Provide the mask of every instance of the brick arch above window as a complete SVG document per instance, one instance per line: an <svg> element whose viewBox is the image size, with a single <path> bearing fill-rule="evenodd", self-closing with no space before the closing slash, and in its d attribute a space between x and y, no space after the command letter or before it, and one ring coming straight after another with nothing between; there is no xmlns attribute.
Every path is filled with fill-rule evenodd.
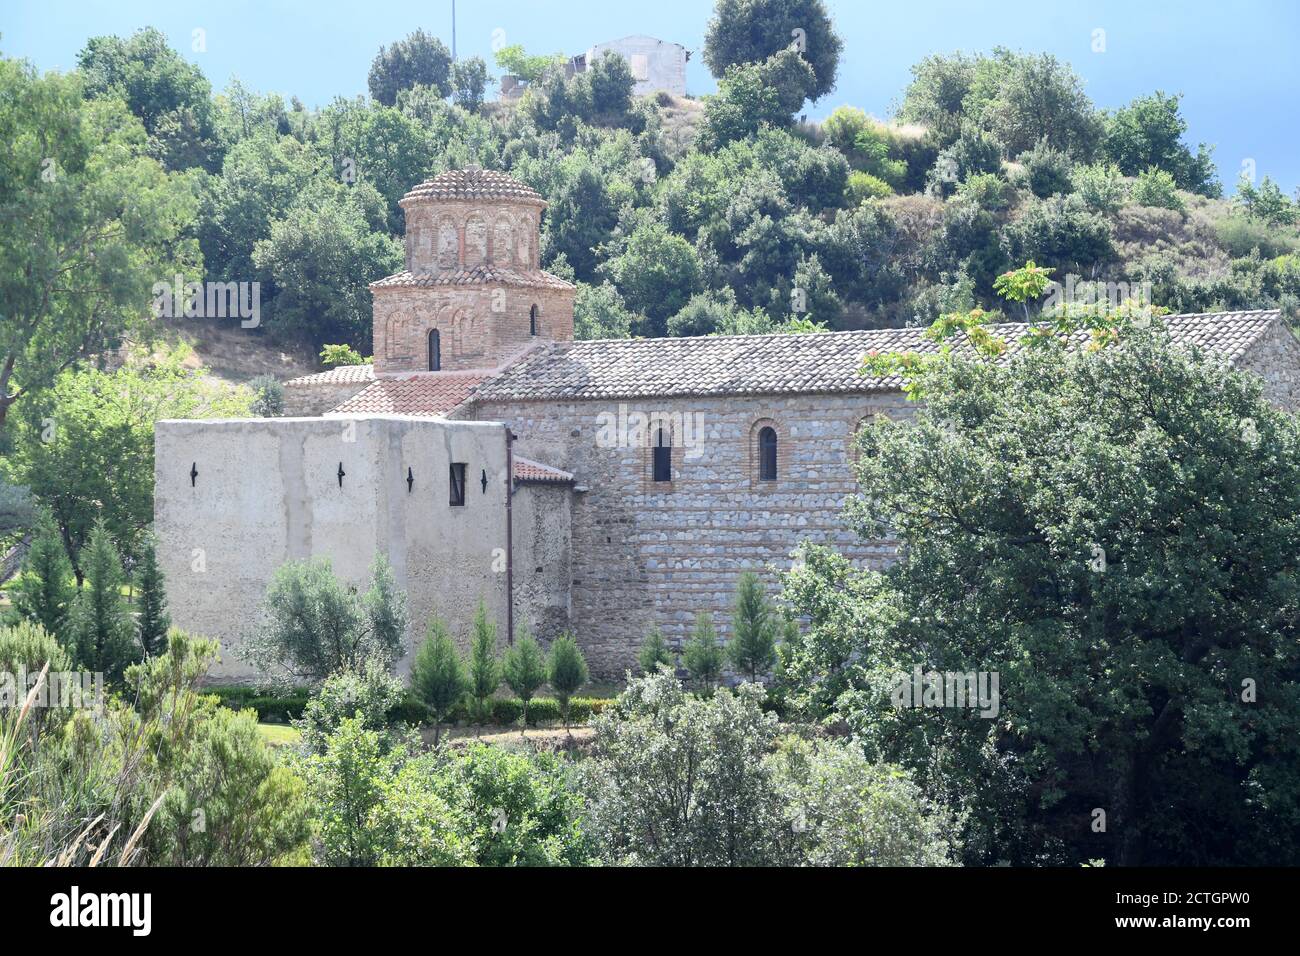
<svg viewBox="0 0 1300 956"><path fill-rule="evenodd" d="M790 478L790 441L786 428L774 418L762 417L751 422L747 438L747 465L750 488L757 491L772 490L785 486ZM775 478L764 478L763 443L765 429L771 429L770 434L775 436Z"/></svg>

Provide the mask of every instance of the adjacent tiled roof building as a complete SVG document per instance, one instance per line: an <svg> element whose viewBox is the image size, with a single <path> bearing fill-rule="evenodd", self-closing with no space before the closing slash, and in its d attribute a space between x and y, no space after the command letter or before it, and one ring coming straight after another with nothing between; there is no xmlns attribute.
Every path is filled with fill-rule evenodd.
<svg viewBox="0 0 1300 956"><path fill-rule="evenodd" d="M475 398L489 401L602 399L749 394L848 393L897 391L902 383L898 376L872 377L859 373L865 356L872 352L937 353L942 345L925 337L920 327L821 333L554 342L536 350L476 388ZM1277 310L1169 316L1164 319L1175 341L1201 347L1235 362L1281 318ZM1010 345L1002 360L1017 353L1029 326L1019 323L1003 323L990 328ZM1087 341L1087 333L1078 334L1079 343Z"/></svg>

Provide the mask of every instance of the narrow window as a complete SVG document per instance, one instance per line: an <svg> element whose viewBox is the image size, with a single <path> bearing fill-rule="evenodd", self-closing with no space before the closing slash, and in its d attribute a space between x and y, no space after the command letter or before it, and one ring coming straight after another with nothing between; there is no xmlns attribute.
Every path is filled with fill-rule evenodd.
<svg viewBox="0 0 1300 956"><path fill-rule="evenodd" d="M538 307L534 304L530 309L530 335L535 337L538 333Z"/></svg>
<svg viewBox="0 0 1300 956"><path fill-rule="evenodd" d="M759 432L758 438L759 454L759 480L774 481L777 477L777 436L775 430L769 426L765 426Z"/></svg>
<svg viewBox="0 0 1300 956"><path fill-rule="evenodd" d="M428 365L430 371L439 371L441 366L440 343L440 334L437 328L429 331L428 344Z"/></svg>
<svg viewBox="0 0 1300 956"><path fill-rule="evenodd" d="M465 502L466 474L466 463L450 463L450 506L463 506Z"/></svg>
<svg viewBox="0 0 1300 956"><path fill-rule="evenodd" d="M658 482L671 482L671 444L665 442L664 428L658 428L657 433L657 443L653 450L653 481Z"/></svg>

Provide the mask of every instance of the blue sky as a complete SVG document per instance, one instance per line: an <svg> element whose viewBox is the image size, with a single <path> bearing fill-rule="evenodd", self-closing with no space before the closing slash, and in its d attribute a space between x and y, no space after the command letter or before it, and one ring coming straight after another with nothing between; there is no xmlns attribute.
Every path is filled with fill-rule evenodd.
<svg viewBox="0 0 1300 956"><path fill-rule="evenodd" d="M1300 6L1297 0L1080 0L1072 2L949 0L827 0L845 47L837 89L808 111L817 117L846 102L887 117L907 83L909 66L929 53L985 50L999 44L1027 51L1047 51L1074 64L1098 106L1113 108L1154 89L1183 93L1190 138L1215 145L1220 176L1231 190L1244 160L1253 160L1259 176L1270 175L1292 194L1300 183ZM341 2L274 0L199 3L180 0L6 0L0 8L0 51L30 59L43 69L70 69L87 37L107 33L128 34L145 24L157 27L220 88L235 74L255 89L293 94L312 106L364 92L367 68L378 47L420 26L450 42L451 0ZM461 55L481 54L490 64L494 38L535 51L581 52L594 42L644 32L695 49L687 76L690 93L709 93L715 86L698 54L713 4L707 0L658 0L652 3L624 3L611 0L461 0L457 5L457 49ZM191 50L194 29L205 30L206 53ZM1092 52L1094 30L1105 30L1105 52Z"/></svg>

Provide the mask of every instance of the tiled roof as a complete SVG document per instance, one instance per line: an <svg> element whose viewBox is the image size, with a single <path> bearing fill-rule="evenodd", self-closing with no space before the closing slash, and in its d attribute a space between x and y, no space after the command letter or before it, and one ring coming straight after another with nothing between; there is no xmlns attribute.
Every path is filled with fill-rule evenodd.
<svg viewBox="0 0 1300 956"><path fill-rule="evenodd" d="M513 460L513 472L515 481L522 483L572 483L575 479L574 474L521 457L515 456Z"/></svg>
<svg viewBox="0 0 1300 956"><path fill-rule="evenodd" d="M478 267L435 273L414 273L404 271L370 283L370 289L378 289L398 287L418 287L477 284L491 282L523 287L536 288L571 289L573 285L558 277L541 270L518 270L487 265Z"/></svg>
<svg viewBox="0 0 1300 956"><path fill-rule="evenodd" d="M475 386L483 380L484 375L448 372L417 373L409 377L377 380L363 390L332 409L330 414L388 414L433 417L443 416L463 402Z"/></svg>
<svg viewBox="0 0 1300 956"><path fill-rule="evenodd" d="M412 188L399 203L403 206L412 203L445 200L470 199L505 199L523 203L546 205L539 193L505 173L469 165L465 169L446 171Z"/></svg>
<svg viewBox="0 0 1300 956"><path fill-rule="evenodd" d="M289 380L284 383L287 387L302 387L318 385L332 385L354 383L362 383L374 381L373 364L339 366L324 372L299 377Z"/></svg>
<svg viewBox="0 0 1300 956"><path fill-rule="evenodd" d="M941 345L924 337L921 327L822 333L582 341L550 344L537 349L476 388L475 400L561 400L739 394L839 393L897 391L902 383L898 376L870 377L857 372L868 351L936 353ZM1165 318L1175 341L1196 345L1235 362L1281 316L1276 310L1169 316ZM1003 361L1020 350L1019 341L1029 327L1020 323L1005 323L990 327L1010 344Z"/></svg>

